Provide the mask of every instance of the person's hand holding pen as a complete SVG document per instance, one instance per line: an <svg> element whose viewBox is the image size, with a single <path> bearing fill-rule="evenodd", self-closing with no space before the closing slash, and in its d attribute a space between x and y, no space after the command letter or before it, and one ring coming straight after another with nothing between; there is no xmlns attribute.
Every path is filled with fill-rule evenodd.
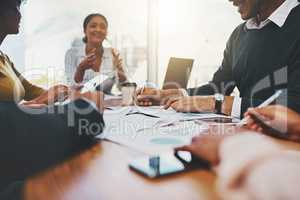
<svg viewBox="0 0 300 200"><path fill-rule="evenodd" d="M252 130L265 133L274 135L274 133L270 133L271 129L275 130L279 132L287 134L287 138L296 141L300 141L300 115L286 107L279 105L275 105L273 106L269 106L261 108L250 108L244 115L248 118L247 123L247 127Z"/></svg>
<svg viewBox="0 0 300 200"><path fill-rule="evenodd" d="M277 91L270 97L258 106L257 108L262 108L268 106L274 102L277 98L279 98L282 93L282 90L279 90ZM248 120L249 120L249 116L245 116L241 121L241 122L238 123L238 126L241 126L246 125Z"/></svg>
<svg viewBox="0 0 300 200"><path fill-rule="evenodd" d="M153 88L149 88L144 86L136 90L134 97L135 103L135 104L141 106L146 106L159 105L160 103L160 90L155 89Z"/></svg>
<svg viewBox="0 0 300 200"><path fill-rule="evenodd" d="M182 91L177 89L172 89L162 90L146 87L141 87L143 88L138 89L135 94L135 100L137 105L142 106L164 105L166 104L166 102L171 98L180 97L184 96L183 95Z"/></svg>

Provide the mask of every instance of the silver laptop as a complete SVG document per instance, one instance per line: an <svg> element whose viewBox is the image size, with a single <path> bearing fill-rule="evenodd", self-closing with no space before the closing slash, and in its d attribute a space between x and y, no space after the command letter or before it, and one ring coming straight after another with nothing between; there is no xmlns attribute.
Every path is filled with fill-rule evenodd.
<svg viewBox="0 0 300 200"><path fill-rule="evenodd" d="M163 89L170 89L187 88L187 86L193 66L194 60L192 59L179 58L171 57L168 66L163 86Z"/></svg>

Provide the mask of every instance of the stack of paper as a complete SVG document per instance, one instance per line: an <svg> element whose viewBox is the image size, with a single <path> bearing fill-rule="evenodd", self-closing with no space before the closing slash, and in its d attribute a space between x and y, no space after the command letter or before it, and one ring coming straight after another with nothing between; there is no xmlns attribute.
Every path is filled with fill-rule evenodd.
<svg viewBox="0 0 300 200"><path fill-rule="evenodd" d="M119 107L113 110L106 110L104 113L104 118L106 127L103 133L99 138L108 140L125 145L146 153L155 153L172 149L175 147L181 146L189 143L194 136L207 131L208 127L205 123L202 124L196 123L192 120L207 118L212 118L220 116L215 114L207 114L179 113L171 109L165 110L160 107L140 107L133 106L129 107ZM129 115L127 114L132 112L139 113ZM157 116L159 117L149 117L149 115Z"/></svg>

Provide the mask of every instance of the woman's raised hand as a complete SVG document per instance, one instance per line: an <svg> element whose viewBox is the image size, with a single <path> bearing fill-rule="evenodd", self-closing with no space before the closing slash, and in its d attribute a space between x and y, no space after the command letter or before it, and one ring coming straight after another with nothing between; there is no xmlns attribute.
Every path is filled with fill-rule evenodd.
<svg viewBox="0 0 300 200"><path fill-rule="evenodd" d="M93 68L96 62L96 48L95 48L90 51L92 52L89 52L89 53L81 62L78 67L79 67L81 71L85 71L85 70Z"/></svg>
<svg viewBox="0 0 300 200"><path fill-rule="evenodd" d="M121 57L120 58L120 54L119 51L118 53L116 49L112 49L113 61L113 65L117 72L118 77L120 82L126 81L127 79L123 66L123 61Z"/></svg>

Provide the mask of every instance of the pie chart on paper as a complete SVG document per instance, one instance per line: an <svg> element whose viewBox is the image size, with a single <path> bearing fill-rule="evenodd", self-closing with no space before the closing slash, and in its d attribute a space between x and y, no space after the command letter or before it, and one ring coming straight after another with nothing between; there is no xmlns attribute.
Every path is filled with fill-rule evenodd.
<svg viewBox="0 0 300 200"><path fill-rule="evenodd" d="M165 137L161 137L159 138L155 138L150 140L151 143L157 145L180 145L185 143L182 140L174 138Z"/></svg>

